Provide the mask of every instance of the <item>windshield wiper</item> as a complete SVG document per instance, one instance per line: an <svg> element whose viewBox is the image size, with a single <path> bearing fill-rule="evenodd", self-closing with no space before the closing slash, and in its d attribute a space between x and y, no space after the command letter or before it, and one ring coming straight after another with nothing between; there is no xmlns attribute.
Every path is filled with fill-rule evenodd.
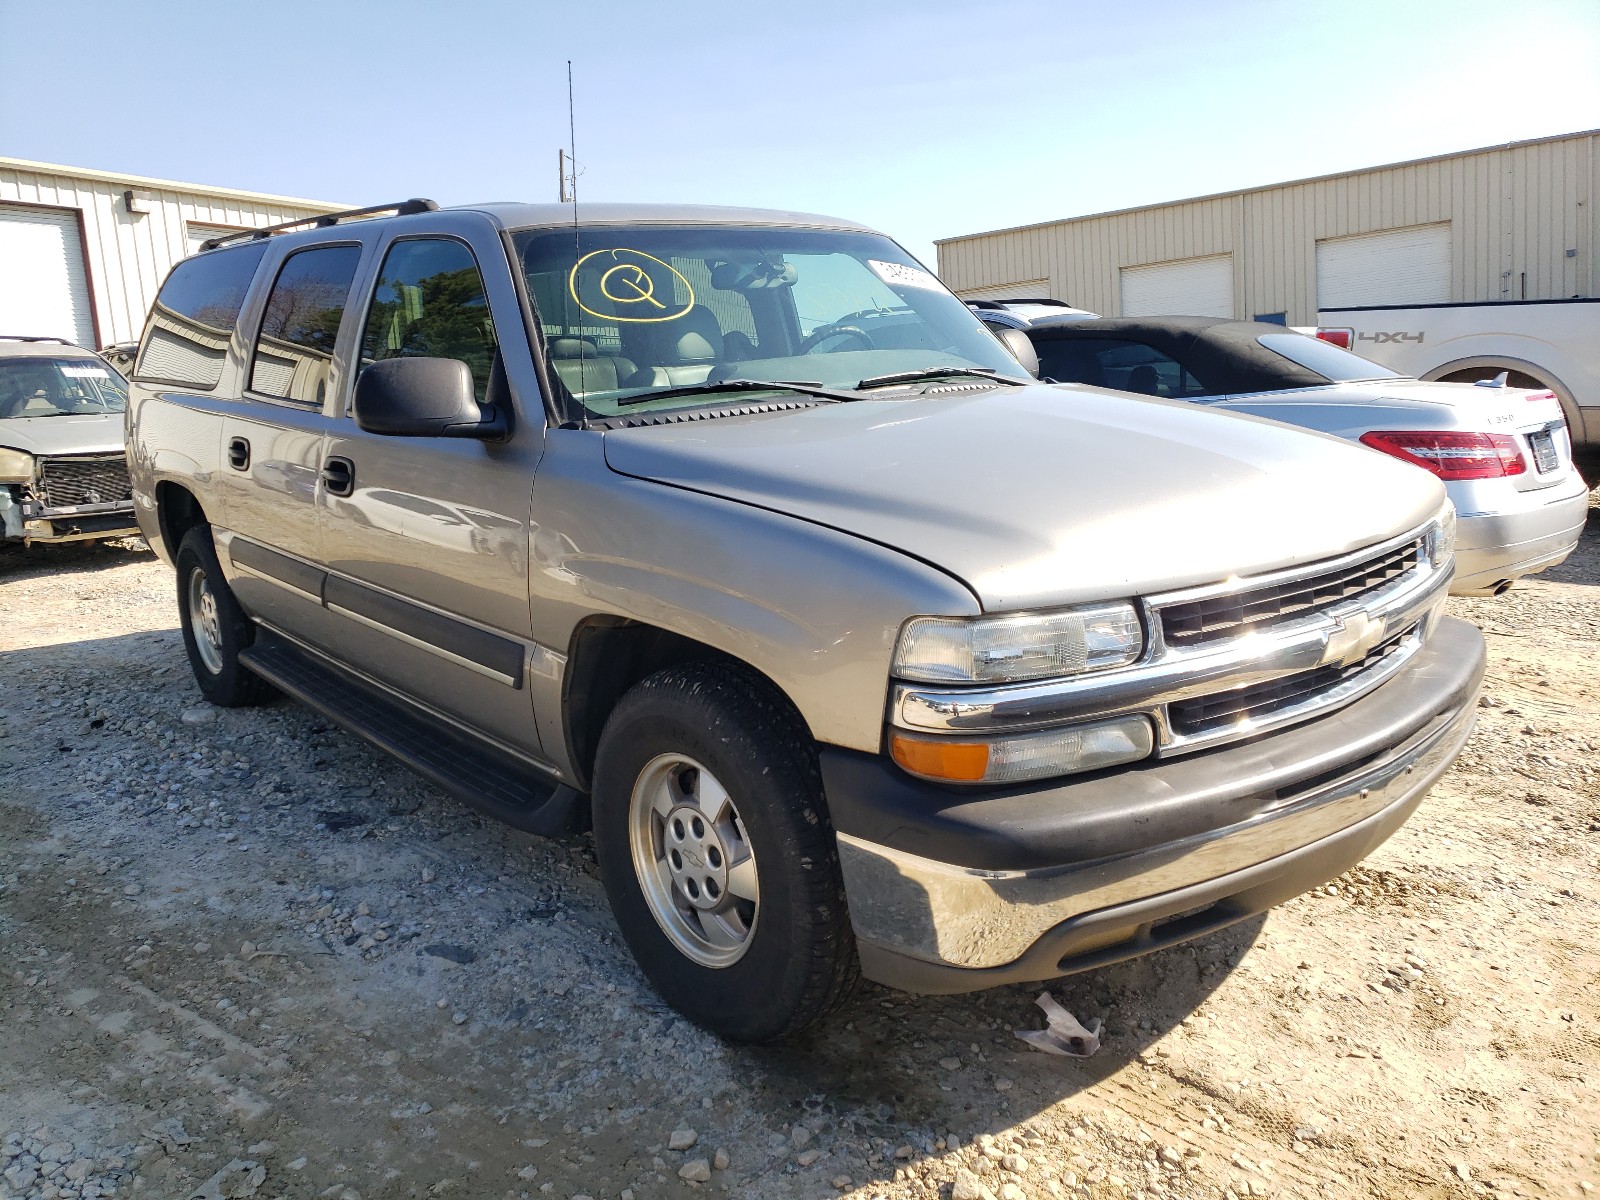
<svg viewBox="0 0 1600 1200"><path fill-rule="evenodd" d="M819 381L768 381L749 379L729 379L660 389L614 401L619 407L649 402L671 397L730 392L765 391L785 391L838 401L852 400L858 397L828 389Z"/></svg>
<svg viewBox="0 0 1600 1200"><path fill-rule="evenodd" d="M857 390L952 376L976 376L990 379L997 383L1019 384L1023 381L1001 376L992 368L970 367L956 367L952 366L917 369L871 377L860 380L855 386Z"/></svg>

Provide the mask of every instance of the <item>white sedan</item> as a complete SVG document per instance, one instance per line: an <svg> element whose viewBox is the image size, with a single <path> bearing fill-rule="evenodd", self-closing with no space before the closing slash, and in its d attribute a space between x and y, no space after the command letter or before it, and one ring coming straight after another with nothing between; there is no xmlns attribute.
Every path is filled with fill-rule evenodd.
<svg viewBox="0 0 1600 1200"><path fill-rule="evenodd" d="M1582 533L1589 507L1588 487L1573 465L1569 431L1555 393L1483 383L1430 383L1404 377L1330 344L1275 325L1204 317L1094 319L1027 316L993 307L977 314L997 330L1020 329L1028 335L1044 380L1089 384L1259 416L1354 440L1429 471L1443 480L1459 516L1455 594L1500 594L1520 577L1552 567L1568 556Z"/></svg>

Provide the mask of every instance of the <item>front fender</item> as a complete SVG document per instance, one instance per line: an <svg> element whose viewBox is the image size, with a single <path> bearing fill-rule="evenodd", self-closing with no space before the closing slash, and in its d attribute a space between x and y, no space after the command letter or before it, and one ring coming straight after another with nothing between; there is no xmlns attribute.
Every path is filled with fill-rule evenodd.
<svg viewBox="0 0 1600 1200"><path fill-rule="evenodd" d="M817 740L870 752L880 750L892 654L901 623L916 614L977 615L978 600L965 585L941 570L886 547L782 513L612 472L604 463L597 434L578 431L555 431L535 483L529 576L534 639L546 646L566 647L579 626L599 615L635 620L695 640L744 662L773 681L793 703Z"/></svg>

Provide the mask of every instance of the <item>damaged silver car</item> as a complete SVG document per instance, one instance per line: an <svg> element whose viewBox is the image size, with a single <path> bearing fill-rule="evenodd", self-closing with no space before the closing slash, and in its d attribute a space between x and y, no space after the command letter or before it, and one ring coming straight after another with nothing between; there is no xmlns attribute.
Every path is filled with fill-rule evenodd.
<svg viewBox="0 0 1600 1200"><path fill-rule="evenodd" d="M138 536L123 444L126 381L97 354L58 338L0 335L0 540L49 543Z"/></svg>

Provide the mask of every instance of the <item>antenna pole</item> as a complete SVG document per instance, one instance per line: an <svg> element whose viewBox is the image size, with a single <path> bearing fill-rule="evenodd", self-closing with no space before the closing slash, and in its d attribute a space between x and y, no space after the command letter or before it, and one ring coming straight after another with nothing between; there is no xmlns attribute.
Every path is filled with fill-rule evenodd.
<svg viewBox="0 0 1600 1200"><path fill-rule="evenodd" d="M569 200L576 206L576 179L577 173L575 147L575 108L573 98L573 77L571 60L567 60L567 68L569 99L569 156L573 166ZM574 219L576 228L576 209Z"/></svg>
<svg viewBox="0 0 1600 1200"><path fill-rule="evenodd" d="M580 287L576 273L576 264L580 257L581 250L576 181L578 173L575 146L575 108L573 96L573 73L571 60L567 60L567 69L569 100L569 139L568 158L572 167L569 186L568 177L563 173L562 202L571 202L572 208L574 247L574 274L572 287ZM587 409L579 399L577 418L579 429L587 428ZM586 392L586 356L580 355L579 362L580 387Z"/></svg>
<svg viewBox="0 0 1600 1200"><path fill-rule="evenodd" d="M571 201L568 188L567 150L558 148L558 198L560 203L565 204Z"/></svg>

